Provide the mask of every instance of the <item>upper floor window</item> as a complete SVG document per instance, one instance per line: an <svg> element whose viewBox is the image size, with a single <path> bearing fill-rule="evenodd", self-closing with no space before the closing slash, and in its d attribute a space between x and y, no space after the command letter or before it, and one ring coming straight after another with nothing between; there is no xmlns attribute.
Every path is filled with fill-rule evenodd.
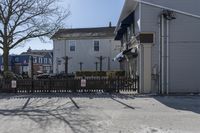
<svg viewBox="0 0 200 133"><path fill-rule="evenodd" d="M71 40L69 41L70 51L73 52L74 52L76 48L75 49L76 41L75 40Z"/></svg>
<svg viewBox="0 0 200 133"><path fill-rule="evenodd" d="M33 63L37 63L37 57L33 57Z"/></svg>
<svg viewBox="0 0 200 133"><path fill-rule="evenodd" d="M19 60L19 57L16 57L15 59L15 63L16 61L18 64Z"/></svg>
<svg viewBox="0 0 200 133"><path fill-rule="evenodd" d="M44 58L44 63L47 64L47 58Z"/></svg>
<svg viewBox="0 0 200 133"><path fill-rule="evenodd" d="M131 38L131 27L128 27L127 30L127 40L128 42Z"/></svg>
<svg viewBox="0 0 200 133"><path fill-rule="evenodd" d="M126 43L128 40L127 36L127 32L126 31L123 35L123 43Z"/></svg>
<svg viewBox="0 0 200 133"><path fill-rule="evenodd" d="M99 41L94 41L94 51L99 51Z"/></svg>
<svg viewBox="0 0 200 133"><path fill-rule="evenodd" d="M49 64L52 64L52 60L53 59L49 58Z"/></svg>
<svg viewBox="0 0 200 133"><path fill-rule="evenodd" d="M39 63L42 63L42 58L40 56L39 61Z"/></svg>
<svg viewBox="0 0 200 133"><path fill-rule="evenodd" d="M132 22L131 27L131 36L134 36L135 29L134 28L134 24Z"/></svg>

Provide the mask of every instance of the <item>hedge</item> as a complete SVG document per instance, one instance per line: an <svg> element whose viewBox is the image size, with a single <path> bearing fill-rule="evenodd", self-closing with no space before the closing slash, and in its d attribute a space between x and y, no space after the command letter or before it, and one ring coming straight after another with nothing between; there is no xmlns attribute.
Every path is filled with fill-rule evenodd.
<svg viewBox="0 0 200 133"><path fill-rule="evenodd" d="M77 77L84 77L82 76L91 77L96 77L100 76L105 77L121 77L125 76L125 71L77 71L76 74Z"/></svg>

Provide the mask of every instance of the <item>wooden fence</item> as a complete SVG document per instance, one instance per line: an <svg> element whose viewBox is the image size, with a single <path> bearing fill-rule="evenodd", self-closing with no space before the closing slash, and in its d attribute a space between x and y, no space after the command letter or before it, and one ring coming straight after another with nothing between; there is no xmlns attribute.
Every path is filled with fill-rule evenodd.
<svg viewBox="0 0 200 133"><path fill-rule="evenodd" d="M81 87L81 79L74 78L71 78L67 79L49 79L35 80L27 79L17 80L17 88L12 88L11 85L11 81L0 80L0 91L2 92L6 92L25 93L50 93L57 92L55 93L72 92L113 92L126 91L126 92L138 90L139 86L139 82L138 78L134 79L126 78L115 78L111 79L105 78L94 78L86 79L86 87Z"/></svg>

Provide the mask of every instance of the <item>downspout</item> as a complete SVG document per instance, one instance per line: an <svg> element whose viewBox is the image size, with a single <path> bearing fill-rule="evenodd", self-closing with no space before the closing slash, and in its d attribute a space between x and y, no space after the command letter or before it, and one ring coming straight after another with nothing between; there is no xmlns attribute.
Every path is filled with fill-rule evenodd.
<svg viewBox="0 0 200 133"><path fill-rule="evenodd" d="M143 70L142 59L142 54L143 48L140 42L139 43L139 68L138 66L139 70L139 90L138 88L139 92L143 92L143 83L144 83L143 79L143 75L142 70ZM139 5L139 17L138 22L139 34L141 31L141 23L142 19L141 21L142 17L142 6L140 1L138 7Z"/></svg>
<svg viewBox="0 0 200 133"><path fill-rule="evenodd" d="M176 19L176 16L175 18L173 12L167 11L166 10L164 15L163 13L161 16L161 41L162 39L161 44L161 57L162 55L161 60L161 84L162 94L166 93L167 95L169 94L170 78L169 80L170 72L169 74L170 68L169 70L170 65L168 64L170 64L169 59L170 54L169 51L170 51L169 44L169 22L174 19Z"/></svg>
<svg viewBox="0 0 200 133"><path fill-rule="evenodd" d="M167 60L166 58L167 62L167 66L166 64L167 69L166 72L167 70L166 74L167 78L166 80L166 84L167 96L169 93L169 20L166 20L166 36L167 34L166 39L166 45L167 49L166 56Z"/></svg>
<svg viewBox="0 0 200 133"><path fill-rule="evenodd" d="M162 92L160 93L164 94L165 80L164 76L165 78L165 66L164 68L165 60L165 54L164 50L165 50L164 46L165 42L165 38L164 34L165 36L164 25L164 17L165 16L161 15L161 90Z"/></svg>
<svg viewBox="0 0 200 133"><path fill-rule="evenodd" d="M159 47L159 65L157 66L159 66L158 70L159 68L159 72L158 76L159 74L158 81L159 79L158 84L158 92L160 95L161 91L161 17L159 16L158 24L159 26L158 25L159 30L159 34L158 32L159 36L159 41L158 39L159 43L158 41Z"/></svg>

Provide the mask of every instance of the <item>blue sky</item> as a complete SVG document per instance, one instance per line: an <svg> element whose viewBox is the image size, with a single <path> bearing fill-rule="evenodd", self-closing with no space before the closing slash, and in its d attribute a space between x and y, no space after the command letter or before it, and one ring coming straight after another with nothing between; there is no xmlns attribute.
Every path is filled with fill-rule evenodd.
<svg viewBox="0 0 200 133"><path fill-rule="evenodd" d="M65 22L66 28L75 28L94 27L101 27L108 26L110 21L112 22L112 25L116 25L121 12L123 6L124 0L62 0L61 4L60 2L61 8L67 8L69 7L71 14L66 20ZM39 40L37 39L33 39L25 44L14 49L9 53L14 54L20 54L20 53L25 51L30 47L33 49L51 49L53 48L53 44L51 40L48 40L48 43L43 43Z"/></svg>

